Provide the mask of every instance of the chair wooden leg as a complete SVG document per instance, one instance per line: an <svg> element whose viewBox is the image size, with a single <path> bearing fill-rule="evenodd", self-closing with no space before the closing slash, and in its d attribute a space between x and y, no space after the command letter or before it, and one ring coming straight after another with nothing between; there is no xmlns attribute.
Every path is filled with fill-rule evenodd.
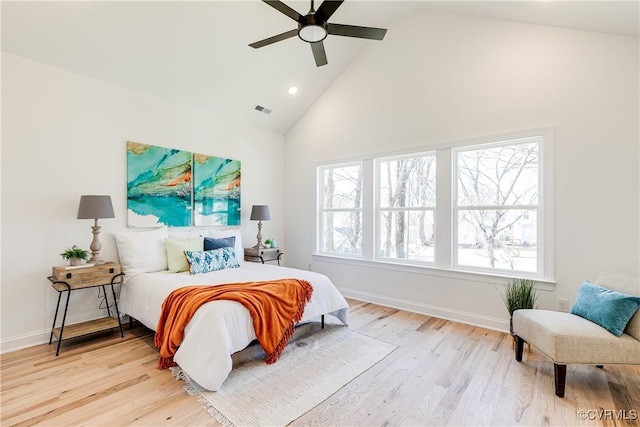
<svg viewBox="0 0 640 427"><path fill-rule="evenodd" d="M555 390L556 396L563 398L565 393L566 371L566 365L560 365L554 363L554 368Z"/></svg>
<svg viewBox="0 0 640 427"><path fill-rule="evenodd" d="M520 337L518 336L514 336L515 340L515 357L516 361L521 362L522 360L522 356L524 345L524 340Z"/></svg>
<svg viewBox="0 0 640 427"><path fill-rule="evenodd" d="M512 336L512 350L515 349L516 337L517 336ZM527 348L527 352L531 352L531 348L530 343L525 341L524 343L525 343Z"/></svg>

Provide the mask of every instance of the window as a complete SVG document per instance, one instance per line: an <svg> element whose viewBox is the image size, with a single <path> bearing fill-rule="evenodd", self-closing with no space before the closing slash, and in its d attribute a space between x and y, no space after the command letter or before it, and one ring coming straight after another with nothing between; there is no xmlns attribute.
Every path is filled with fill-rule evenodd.
<svg viewBox="0 0 640 427"><path fill-rule="evenodd" d="M381 159L376 161L377 181L377 247L376 258L427 262L434 263L435 173L436 169L434 153Z"/></svg>
<svg viewBox="0 0 640 427"><path fill-rule="evenodd" d="M319 247L321 252L351 255L360 255L362 251L362 186L363 176L361 163L328 166L319 168L319 202L318 235Z"/></svg>
<svg viewBox="0 0 640 427"><path fill-rule="evenodd" d="M456 228L454 245L456 258L455 267L514 271L528 273L538 272L539 248L538 244L539 226L537 219L539 184L539 141L530 139L488 146L454 149L456 182L454 186L456 191L454 215Z"/></svg>
<svg viewBox="0 0 640 427"><path fill-rule="evenodd" d="M404 270L420 266L454 271L516 277L528 277L553 282L553 130L548 128L493 138L441 145L431 151L363 159L358 162L319 166L318 171L318 217L317 250L319 254L357 258L372 265Z"/></svg>

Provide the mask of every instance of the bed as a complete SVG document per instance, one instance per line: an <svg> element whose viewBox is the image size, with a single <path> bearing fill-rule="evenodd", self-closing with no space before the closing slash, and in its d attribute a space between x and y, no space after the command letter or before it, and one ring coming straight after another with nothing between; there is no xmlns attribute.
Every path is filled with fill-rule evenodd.
<svg viewBox="0 0 640 427"><path fill-rule="evenodd" d="M289 278L297 278L309 281L314 289L311 301L307 304L300 324L320 320L321 316L331 314L347 325L348 303L325 275L309 271L271 265L245 262L239 259L240 267L221 270L203 274L191 275L187 272L173 273L166 270L145 271L152 267L136 265L136 260L116 237L123 270L127 273L125 283L120 290L119 311L139 321L150 329L155 330L160 316L162 303L168 294L174 290L187 285L208 285ZM232 368L232 354L246 348L256 337L249 311L238 302L224 300L210 302L200 307L185 329L184 339L173 359L190 378L206 389L214 391L219 390ZM136 242L150 256L161 256L158 238L153 244ZM237 238L236 247L241 246L238 232L233 232ZM157 264L154 268L159 268L162 264L157 260ZM217 236L225 233L216 230ZM143 258L147 264L149 258Z"/></svg>

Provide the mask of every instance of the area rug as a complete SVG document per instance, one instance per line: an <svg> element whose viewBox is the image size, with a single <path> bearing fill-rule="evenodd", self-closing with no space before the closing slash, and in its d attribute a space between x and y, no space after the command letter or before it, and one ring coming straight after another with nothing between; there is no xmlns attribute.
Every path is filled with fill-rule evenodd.
<svg viewBox="0 0 640 427"><path fill-rule="evenodd" d="M178 368L172 368L176 377L186 381L185 389L189 394L198 395L198 400L206 406L210 414L224 425L247 426L286 426L325 400L342 387L373 366L395 350L397 346L354 332L343 326L328 325L325 329L313 333L300 329L275 364L267 365L264 361L264 354L258 344L243 351L241 356L248 360L234 361L234 368L218 392L207 391L191 380Z"/></svg>

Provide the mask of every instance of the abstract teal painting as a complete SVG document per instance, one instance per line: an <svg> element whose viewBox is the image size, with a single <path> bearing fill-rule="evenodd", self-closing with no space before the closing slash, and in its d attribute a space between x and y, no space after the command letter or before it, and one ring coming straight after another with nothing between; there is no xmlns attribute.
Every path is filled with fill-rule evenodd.
<svg viewBox="0 0 640 427"><path fill-rule="evenodd" d="M223 226L240 225L240 213L241 199L240 195L241 181L241 170L240 161L194 153L193 158L194 220L194 225L201 226L221 225Z"/></svg>
<svg viewBox="0 0 640 427"><path fill-rule="evenodd" d="M192 156L190 152L179 150L132 142L127 142L127 197L128 225L135 227L150 227L163 225L170 226L190 226L192 222L191 178L192 172Z"/></svg>

